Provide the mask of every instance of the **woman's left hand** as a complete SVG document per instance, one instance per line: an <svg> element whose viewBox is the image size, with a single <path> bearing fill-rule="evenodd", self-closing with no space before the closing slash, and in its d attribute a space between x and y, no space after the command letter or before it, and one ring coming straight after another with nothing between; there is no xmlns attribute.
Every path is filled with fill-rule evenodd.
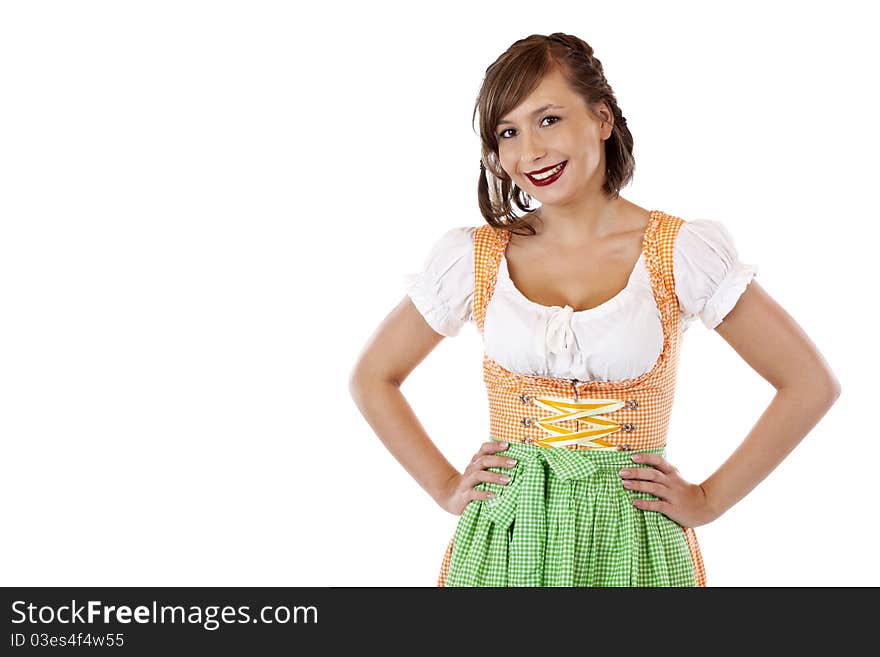
<svg viewBox="0 0 880 657"><path fill-rule="evenodd" d="M718 516L710 507L705 490L700 485L690 483L681 477L677 469L673 466L660 454L650 452L634 454L639 458L634 463L652 467L635 467L623 469L620 475L626 488L650 493L660 500L634 499L632 503L640 509L660 512L684 527L695 527L709 523Z"/></svg>

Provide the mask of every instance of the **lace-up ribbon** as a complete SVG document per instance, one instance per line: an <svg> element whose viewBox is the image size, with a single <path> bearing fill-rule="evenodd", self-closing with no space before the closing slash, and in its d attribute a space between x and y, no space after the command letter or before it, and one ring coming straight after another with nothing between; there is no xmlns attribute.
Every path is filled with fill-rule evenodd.
<svg viewBox="0 0 880 657"><path fill-rule="evenodd" d="M545 430L549 436L534 441L534 444L544 447L562 447L573 444L588 445L592 448L618 450L617 446L601 438L620 430L622 425L600 414L613 412L625 406L625 402L617 399L598 399L594 398L575 401L557 397L536 397L532 399L536 405L556 413L555 415L535 419L536 424ZM588 425L584 430L572 430L559 425L562 421L573 420Z"/></svg>

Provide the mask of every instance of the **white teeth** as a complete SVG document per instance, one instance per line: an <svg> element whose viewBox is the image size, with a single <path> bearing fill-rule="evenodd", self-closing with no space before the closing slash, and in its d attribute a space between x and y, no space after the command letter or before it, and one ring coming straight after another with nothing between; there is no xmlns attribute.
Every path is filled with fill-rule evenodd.
<svg viewBox="0 0 880 657"><path fill-rule="evenodd" d="M556 174L562 167L564 163L561 164L546 172L539 174L531 175L532 178L536 180L543 180L551 176Z"/></svg>

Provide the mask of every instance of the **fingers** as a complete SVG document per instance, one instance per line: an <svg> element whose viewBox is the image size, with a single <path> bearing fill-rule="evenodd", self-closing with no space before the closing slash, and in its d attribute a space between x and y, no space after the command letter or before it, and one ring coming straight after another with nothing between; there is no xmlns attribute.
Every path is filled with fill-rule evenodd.
<svg viewBox="0 0 880 657"><path fill-rule="evenodd" d="M472 470L476 468L485 469L493 467L500 468L508 468L513 467L518 463L516 459L505 456L494 456L495 452L505 451L508 447L507 441L489 441L482 444L472 459L471 464L467 467Z"/></svg>
<svg viewBox="0 0 880 657"><path fill-rule="evenodd" d="M644 480L655 481L661 483L665 483L665 479L666 475L658 469L651 467L644 468L636 467L631 468L625 468L619 471L619 476L624 479Z"/></svg>
<svg viewBox="0 0 880 657"><path fill-rule="evenodd" d="M474 474L478 482L488 482L500 484L506 484L510 482L510 476L508 475L496 473L485 470L477 470Z"/></svg>
<svg viewBox="0 0 880 657"><path fill-rule="evenodd" d="M492 454L499 451L502 451L508 448L508 443L505 441L497 441L491 440L482 444L472 460L476 460L481 455Z"/></svg>
<svg viewBox="0 0 880 657"><path fill-rule="evenodd" d="M668 515L672 510L672 505L666 501L656 500L634 499L633 503L636 507L642 510L655 511Z"/></svg>
<svg viewBox="0 0 880 657"><path fill-rule="evenodd" d="M472 462L473 468L486 469L494 467L499 468L512 468L517 464L517 460L513 458L504 456L500 456L482 455Z"/></svg>
<svg viewBox="0 0 880 657"><path fill-rule="evenodd" d="M649 452L640 452L632 456L634 462L641 464L647 464L656 468L665 474L671 474L676 471L676 468L669 463L664 457L657 453Z"/></svg>
<svg viewBox="0 0 880 657"><path fill-rule="evenodd" d="M499 484L507 484L510 480L510 475L503 473L494 472L477 466L467 468L464 477L465 485L470 488L482 482L487 482ZM482 457L485 458L502 458L500 457Z"/></svg>
<svg viewBox="0 0 880 657"><path fill-rule="evenodd" d="M495 496L495 493L485 490L470 489L470 499L484 501L490 499Z"/></svg>
<svg viewBox="0 0 880 657"><path fill-rule="evenodd" d="M517 459L505 456L495 456L495 452L505 451L509 446L506 441L499 441L491 440L482 444L463 473L461 481L465 488L465 494L468 500L488 500L497 495L479 484L489 483L501 485L509 483L510 477L502 473L492 472L488 468L512 468L517 465Z"/></svg>
<svg viewBox="0 0 880 657"><path fill-rule="evenodd" d="M625 479L622 484L626 489L636 491L641 491L649 493L659 498L667 498L670 491L668 487L662 484L658 483L633 479Z"/></svg>

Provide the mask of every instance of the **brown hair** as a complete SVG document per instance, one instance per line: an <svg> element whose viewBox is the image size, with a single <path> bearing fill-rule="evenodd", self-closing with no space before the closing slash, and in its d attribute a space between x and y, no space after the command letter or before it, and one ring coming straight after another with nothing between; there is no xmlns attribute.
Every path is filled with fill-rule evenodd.
<svg viewBox="0 0 880 657"><path fill-rule="evenodd" d="M605 142L606 169L603 190L610 198L618 198L620 189L632 179L635 165L632 153L633 139L610 85L605 78L600 60L594 57L592 47L577 37L556 32L548 36L534 34L513 43L487 70L476 101L473 115L480 114L479 128L481 143L481 156L478 195L480 211L488 224L515 232L524 227L532 236L536 232L526 216L537 208L530 208L531 196L516 185L502 169L498 157L498 138L495 129L501 117L521 103L540 83L545 74L557 67L574 90L582 96L591 112L602 120L593 107L604 100L614 115L611 135ZM528 214L521 217L515 216L512 203Z"/></svg>

